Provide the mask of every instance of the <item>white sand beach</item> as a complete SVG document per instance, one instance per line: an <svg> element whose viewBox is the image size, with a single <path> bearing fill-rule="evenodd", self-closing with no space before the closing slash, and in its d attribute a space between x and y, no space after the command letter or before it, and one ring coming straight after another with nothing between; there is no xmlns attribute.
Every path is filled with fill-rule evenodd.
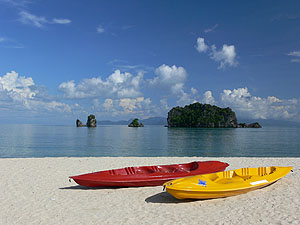
<svg viewBox="0 0 300 225"><path fill-rule="evenodd" d="M97 158L45 158L11 159L0 159L0 198L1 202L0 213L0 223L9 225L18 224L86 224L210 224L300 224L300 158L217 158L183 157L101 157ZM226 198L209 200L183 201L178 200L162 190L162 187L109 188L90 189L77 185L74 181L69 182L68 176L102 170L120 168L127 166L139 166L190 162L198 160L219 160L231 164L226 170L244 167L275 166L294 166L294 172L289 174L277 182L270 186L241 195Z"/></svg>

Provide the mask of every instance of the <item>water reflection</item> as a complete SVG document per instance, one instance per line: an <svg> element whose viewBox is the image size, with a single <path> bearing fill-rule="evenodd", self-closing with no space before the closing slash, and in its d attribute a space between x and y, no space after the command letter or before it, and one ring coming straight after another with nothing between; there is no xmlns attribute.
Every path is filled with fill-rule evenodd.
<svg viewBox="0 0 300 225"><path fill-rule="evenodd" d="M71 126L51 126L29 125L0 125L0 157L32 157L95 156L202 156L212 157L225 156L275 156L282 157L286 156L295 157L300 157L300 128L285 128L267 127L260 129L220 129L186 128L166 128L162 126L146 126L143 128L130 128L126 126L99 126L96 128L78 128Z"/></svg>
<svg viewBox="0 0 300 225"><path fill-rule="evenodd" d="M168 128L168 145L169 155L174 151L176 155L185 156L215 156L217 152L217 154L221 154L226 151L228 146L231 146L234 141L236 133L236 129L218 129L188 128ZM220 148L221 145L224 148Z"/></svg>

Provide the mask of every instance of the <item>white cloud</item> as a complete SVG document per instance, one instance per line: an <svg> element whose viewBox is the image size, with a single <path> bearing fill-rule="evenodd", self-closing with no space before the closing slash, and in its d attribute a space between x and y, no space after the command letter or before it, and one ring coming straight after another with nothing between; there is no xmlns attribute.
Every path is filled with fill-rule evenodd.
<svg viewBox="0 0 300 225"><path fill-rule="evenodd" d="M179 98L176 103L181 106L187 105L190 104L197 102L197 101L192 94L189 94L183 91L181 91L181 96L180 94Z"/></svg>
<svg viewBox="0 0 300 225"><path fill-rule="evenodd" d="M154 87L159 90L158 91L162 93L166 93L168 95L172 94L172 97L176 97L177 99L176 103L180 105L183 105L192 103L196 101L196 99L195 95L197 94L197 90L195 88L191 88L189 93L185 92L184 88L185 82L187 78L187 74L186 70L182 67L177 67L176 65L170 66L163 64L156 69L155 72L157 76L153 79L148 81L150 85L150 86ZM164 98L166 97L165 95Z"/></svg>
<svg viewBox="0 0 300 225"><path fill-rule="evenodd" d="M170 66L163 64L155 70L155 72L157 76L152 80L150 80L150 84L153 85L162 86L160 87L168 88L174 94L180 94L183 89L185 80L186 80L187 76L186 70L182 67L178 67L174 65L170 67Z"/></svg>
<svg viewBox="0 0 300 225"><path fill-rule="evenodd" d="M105 79L99 77L95 77L83 80L76 84L73 80L64 82L59 85L58 89L64 93L64 98L71 99L84 99L95 98L105 100L101 105L105 111L118 112L122 111L119 107L126 110L128 113L134 109L138 109L139 102L140 98L144 98L144 94L141 90L147 90L157 94L161 94L163 99L171 98L175 98L179 104L183 104L187 102L191 103L195 101L197 92L196 88L191 88L189 93L184 92L184 83L187 77L187 73L183 67L171 66L163 64L154 71L156 75L153 79L143 80L143 73L137 73L137 76L127 72L121 74L120 70L116 70ZM167 104L162 105L158 103L158 106L153 105L147 109L159 113L159 109L164 110ZM142 101L144 106L147 106L146 102L152 101L147 97Z"/></svg>
<svg viewBox="0 0 300 225"><path fill-rule="evenodd" d="M93 108L97 109L99 107L100 103L99 104L99 99L93 99Z"/></svg>
<svg viewBox="0 0 300 225"><path fill-rule="evenodd" d="M205 29L204 32L207 33L215 31L215 30L218 26L218 24L215 24L213 27Z"/></svg>
<svg viewBox="0 0 300 225"><path fill-rule="evenodd" d="M121 99L120 98L119 105L120 106L124 109L124 112L128 113L132 113L135 108L136 110L137 104L138 103L139 103L143 101L145 99L142 97L134 99L127 98Z"/></svg>
<svg viewBox="0 0 300 225"><path fill-rule="evenodd" d="M0 37L0 47L7 48L24 48L24 46L18 42L12 39L4 37Z"/></svg>
<svg viewBox="0 0 300 225"><path fill-rule="evenodd" d="M197 52L203 53L201 52L206 52L208 49L209 48L208 45L205 44L204 38L199 37L198 39L197 37L197 42L196 49L199 51Z"/></svg>
<svg viewBox="0 0 300 225"><path fill-rule="evenodd" d="M61 19L55 18L51 21L54 23L59 24L68 24L72 22L70 19Z"/></svg>
<svg viewBox="0 0 300 225"><path fill-rule="evenodd" d="M46 17L41 17L37 16L25 11L22 11L19 13L20 17L19 21L23 23L23 24L27 24L35 26L40 28L44 26L44 24L48 22L45 18Z"/></svg>
<svg viewBox="0 0 300 225"><path fill-rule="evenodd" d="M37 16L26 11L22 11L19 13L20 17L19 20L21 23L31 25L40 28L44 27L45 24L67 24L71 23L71 20L67 19L63 19L61 18L59 19L55 18L51 21L47 20L45 17L41 16Z"/></svg>
<svg viewBox="0 0 300 225"><path fill-rule="evenodd" d="M224 105L230 107L237 112L238 116L241 116L245 118L268 119L294 119L299 121L300 118L298 108L299 110L299 100L295 99L291 99L285 100L272 96L265 98L254 96L251 95L247 88L239 88L232 90L224 90L221 96L221 100Z"/></svg>
<svg viewBox="0 0 300 225"><path fill-rule="evenodd" d="M291 63L292 62L300 63L300 58L293 58L295 59L291 59Z"/></svg>
<svg viewBox="0 0 300 225"><path fill-rule="evenodd" d="M105 31L102 25L98 25L97 30L96 28L97 32L98 33L104 33Z"/></svg>
<svg viewBox="0 0 300 225"><path fill-rule="evenodd" d="M208 104L215 105L216 103L216 102L212 94L212 91L206 91L203 95L203 97L202 102L206 104Z"/></svg>
<svg viewBox="0 0 300 225"><path fill-rule="evenodd" d="M178 97L177 104L182 106L194 103L198 101L197 98L199 97L197 96L198 92L195 88L192 87L190 90L190 93L187 93L182 90L181 89L181 93Z"/></svg>
<svg viewBox="0 0 300 225"><path fill-rule="evenodd" d="M293 51L291 52L286 55L294 57L291 59L291 63L292 62L300 63L300 57L299 59L300 55L300 51Z"/></svg>
<svg viewBox="0 0 300 225"><path fill-rule="evenodd" d="M71 107L67 104L51 100L44 99L37 95L40 95L39 88L35 84L32 78L30 77L19 76L17 72L13 71L1 77L0 78L0 106L4 105L11 110L18 109L22 108L31 111L40 111L44 110L48 111L65 112L71 112Z"/></svg>
<svg viewBox="0 0 300 225"><path fill-rule="evenodd" d="M139 115L141 117L150 116L153 109L151 105L152 102L150 98L139 97L137 98L130 98L110 99L105 99L104 103L102 105L103 108L98 110L101 111L105 114L106 113L110 113L110 116L118 116L126 115L131 117Z"/></svg>
<svg viewBox="0 0 300 225"><path fill-rule="evenodd" d="M110 98L124 98L129 97L129 98L142 96L142 94L139 89L140 89L140 85L143 80L143 73L138 73L135 77L130 73L122 73L118 70L116 70L104 81L101 77L86 79L82 80L77 86L74 81L70 81L64 82L59 85L59 90L63 92L66 98L76 99L85 98L95 97Z"/></svg>
<svg viewBox="0 0 300 225"><path fill-rule="evenodd" d="M287 55L291 56L300 57L300 51L293 51L287 54Z"/></svg>
<svg viewBox="0 0 300 225"><path fill-rule="evenodd" d="M17 100L28 99L32 99L37 93L33 91L32 91L30 87L34 85L34 83L31 77L27 78L23 77L19 77L18 75L15 71L11 71L13 72L8 73L2 77L0 77L0 91L3 91L7 93L12 99Z"/></svg>
<svg viewBox="0 0 300 225"><path fill-rule="evenodd" d="M11 5L15 7L24 7L28 4L32 2L29 0L0 0L0 3L5 3Z"/></svg>
<svg viewBox="0 0 300 225"><path fill-rule="evenodd" d="M236 55L235 47L234 45L230 45L224 44L221 50L217 50L216 46L214 45L212 45L209 49L208 45L205 44L205 42L204 38L198 37L197 41L197 45L196 48L198 52L203 53L207 51L210 58L217 62L220 62L218 69L224 69L228 66L233 67L231 66L235 66L239 63L236 60Z"/></svg>
<svg viewBox="0 0 300 225"><path fill-rule="evenodd" d="M195 95L199 92L194 88L192 86L191 91L191 92L194 96Z"/></svg>
<svg viewBox="0 0 300 225"><path fill-rule="evenodd" d="M134 25L125 25L121 27L122 30L126 30L131 29L135 27Z"/></svg>
<svg viewBox="0 0 300 225"><path fill-rule="evenodd" d="M165 98L164 98L160 100L160 106L161 106L163 110L169 110L170 108L168 105L168 100Z"/></svg>
<svg viewBox="0 0 300 225"><path fill-rule="evenodd" d="M227 66L236 66L237 64L236 57L235 46L233 45L228 45L224 44L222 48L222 50L217 51L215 45L212 45L211 48L212 51L210 55L212 59L216 61L216 62L220 62L220 66L217 68L222 69L223 69Z"/></svg>
<svg viewBox="0 0 300 225"><path fill-rule="evenodd" d="M191 88L190 93L185 93L187 92L182 91L180 96L176 103L182 106L194 103L199 101L200 99L200 102L207 104L215 105L217 103L214 98L211 91L207 91L203 94L202 98L199 94L198 96L198 92L195 88Z"/></svg>
<svg viewBox="0 0 300 225"><path fill-rule="evenodd" d="M45 110L51 112L55 112L66 113L64 112L70 113L72 110L71 106L67 104L61 102L53 101L46 102L42 101L29 101L27 107L29 110L34 111L39 111Z"/></svg>
<svg viewBox="0 0 300 225"><path fill-rule="evenodd" d="M113 107L113 100L111 99L105 99L105 101L102 106L104 107L106 111L110 111Z"/></svg>
<svg viewBox="0 0 300 225"><path fill-rule="evenodd" d="M76 88L75 81L73 80L70 81L61 83L59 86L59 90L65 93L67 98L83 98L87 95L86 94L84 91L80 91L76 90Z"/></svg>
<svg viewBox="0 0 300 225"><path fill-rule="evenodd" d="M135 65L129 64L129 62L125 60L115 59L108 62L108 64L114 68L116 70L126 71L131 72L129 71L136 72L146 73L153 70L154 70L154 68L146 65L141 64Z"/></svg>

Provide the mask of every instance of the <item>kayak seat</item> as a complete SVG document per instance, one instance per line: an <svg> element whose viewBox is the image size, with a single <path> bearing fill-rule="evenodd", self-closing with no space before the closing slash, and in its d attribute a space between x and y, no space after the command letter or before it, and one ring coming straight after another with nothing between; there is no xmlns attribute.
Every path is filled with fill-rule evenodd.
<svg viewBox="0 0 300 225"><path fill-rule="evenodd" d="M179 172L183 171L179 168L174 166L161 166L158 168L160 173L173 173Z"/></svg>
<svg viewBox="0 0 300 225"><path fill-rule="evenodd" d="M203 175L212 181L219 184L226 184L236 182L242 182L246 180L251 178L253 176L247 175L242 176L238 175L235 171L225 171L218 175L216 173L205 175Z"/></svg>
<svg viewBox="0 0 300 225"><path fill-rule="evenodd" d="M183 172L188 172L193 171L198 169L199 165L197 162L190 162L192 163L178 165L178 166L177 168Z"/></svg>
<svg viewBox="0 0 300 225"><path fill-rule="evenodd" d="M136 167L136 174L150 174L155 172L150 166L147 166L143 167Z"/></svg>

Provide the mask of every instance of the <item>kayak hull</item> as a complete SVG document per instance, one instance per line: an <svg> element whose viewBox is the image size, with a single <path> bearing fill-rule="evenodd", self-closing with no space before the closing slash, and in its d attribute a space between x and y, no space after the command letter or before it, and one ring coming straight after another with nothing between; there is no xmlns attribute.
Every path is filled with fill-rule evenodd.
<svg viewBox="0 0 300 225"><path fill-rule="evenodd" d="M73 179L77 184L88 187L129 187L152 186L158 186L163 184L168 181L179 178L183 177L215 172L224 171L229 164L218 161L204 161L202 162L194 162L182 164L163 165L153 166L129 167L118 169L102 171L75 176L71 176L70 179Z"/></svg>
<svg viewBox="0 0 300 225"><path fill-rule="evenodd" d="M215 173L196 176L173 180L165 183L163 188L166 188L166 191L178 199L205 199L222 198L246 193L253 190L262 188L271 184L275 182L283 177L289 173L292 169L292 167L260 167L258 168L242 168L237 170L233 170Z"/></svg>

